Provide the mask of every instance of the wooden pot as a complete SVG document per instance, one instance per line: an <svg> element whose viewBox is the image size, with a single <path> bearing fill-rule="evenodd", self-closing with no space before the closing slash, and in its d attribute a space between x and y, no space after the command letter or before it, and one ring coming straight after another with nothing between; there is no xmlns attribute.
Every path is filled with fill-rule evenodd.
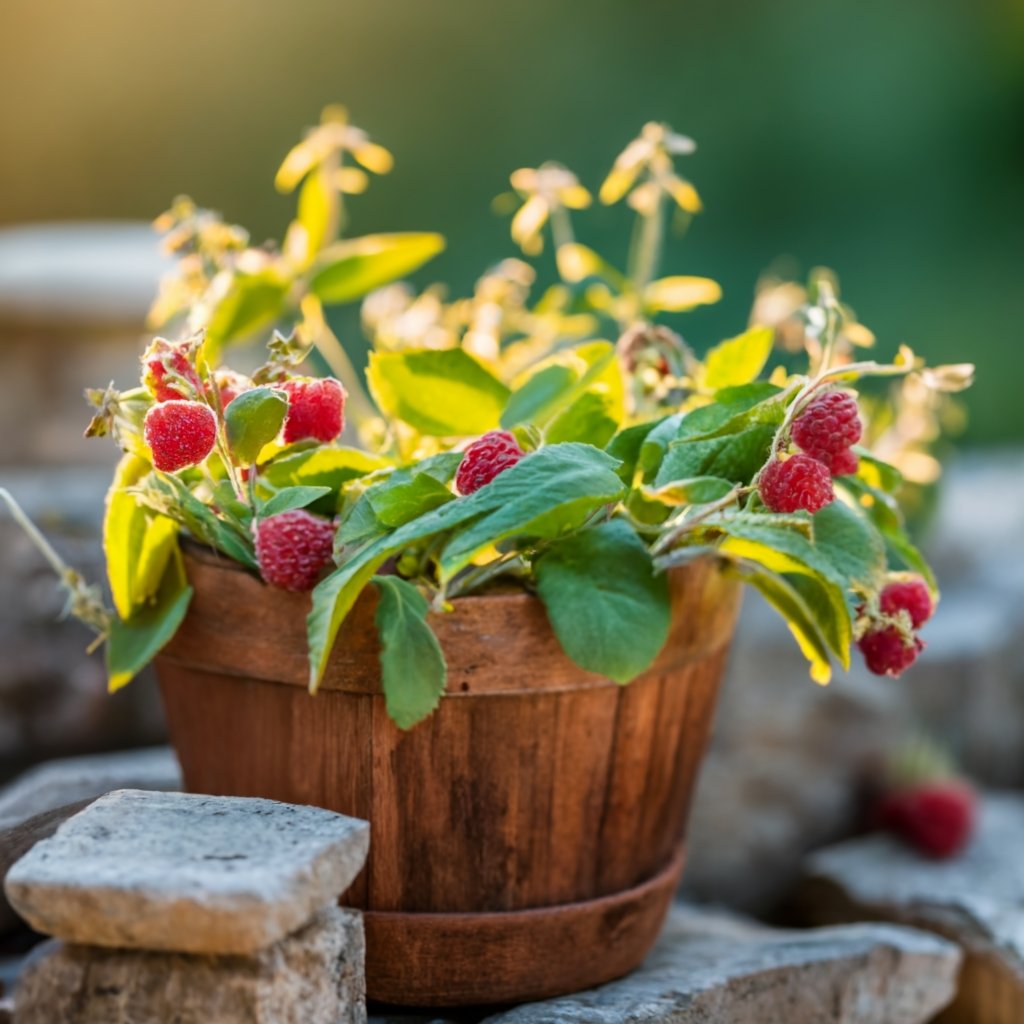
<svg viewBox="0 0 1024 1024"><path fill-rule="evenodd" d="M522 592L458 598L453 612L430 617L448 662L448 686L434 715L406 733L388 719L380 688L374 587L367 588L342 626L320 693L308 695L305 621L310 598L270 588L231 563L192 548L185 558L195 597L180 631L156 661L170 729L189 790L220 795L258 796L331 809L372 822L368 864L341 902L365 910L368 996L376 1001L411 1006L456 1006L540 999L590 987L623 975L641 962L657 936L682 870L684 827L694 783L707 742L721 673L738 608L739 588L706 559L672 572L673 613L670 640L652 668L625 688L580 669L563 653L538 599Z"/></svg>

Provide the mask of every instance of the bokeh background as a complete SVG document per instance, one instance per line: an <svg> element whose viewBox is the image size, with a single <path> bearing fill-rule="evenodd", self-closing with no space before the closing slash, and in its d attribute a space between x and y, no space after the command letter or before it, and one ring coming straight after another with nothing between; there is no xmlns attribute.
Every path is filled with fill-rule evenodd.
<svg viewBox="0 0 1024 1024"><path fill-rule="evenodd" d="M354 203L352 230L433 229L448 236L449 250L419 275L464 292L487 265L513 252L506 225L489 207L513 168L556 158L595 187L616 153L647 119L665 120L696 138L700 148L685 166L705 198L706 213L669 250L670 271L713 276L725 287L723 303L688 316L683 330L699 348L743 326L757 276L773 266L800 276L819 263L839 271L845 297L889 352L905 341L935 362L975 359L980 381L968 397L970 442L998 442L1024 437L1024 403L1018 398L1024 289L1024 6L1017 0L774 0L589 0L585 3L526 0L502 5L471 0L303 0L290 4L245 0L177 0L172 4L111 1L3 0L0 17L0 224L104 218L152 218L180 191L252 229L254 239L281 236L292 203L271 188L281 156L327 101L345 102L355 121L395 151L397 169ZM628 220L623 209L593 211L579 222L580 239L615 256L624 251ZM352 315L339 326L353 349L361 348Z"/></svg>

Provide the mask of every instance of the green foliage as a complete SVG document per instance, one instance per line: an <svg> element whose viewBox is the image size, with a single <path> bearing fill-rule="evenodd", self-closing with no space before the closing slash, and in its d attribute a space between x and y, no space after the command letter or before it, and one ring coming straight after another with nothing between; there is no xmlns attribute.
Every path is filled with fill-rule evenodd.
<svg viewBox="0 0 1024 1024"><path fill-rule="evenodd" d="M658 317L719 300L722 290L707 277L663 273L659 262L670 212L683 227L703 206L680 166L695 144L664 124L649 123L617 159L597 194L602 203L626 202L636 219L631 248L620 261L575 242L571 218L592 203L591 193L568 169L552 163L512 173L513 239L532 256L550 230L560 282L531 299L532 270L520 260L503 260L480 278L471 297L448 299L438 286L418 294L401 285L375 292L362 307L371 347L365 387L347 351L329 327L323 307L353 301L416 270L444 248L440 235L412 232L343 238L347 200L391 168L391 155L332 106L285 158L275 181L280 192L297 192L297 208L281 246L251 247L248 233L181 199L160 223L182 261L154 308L154 322L186 323L200 332L180 344L161 339L150 352L218 417L215 449L199 464L168 474L152 467L142 425L153 400L147 388L90 392L96 413L88 433L112 436L125 452L108 497L104 539L115 613L44 545L78 616L106 641L111 689L124 685L175 633L192 597L176 542L180 530L258 575L252 528L261 519L299 508L336 523L333 565L312 592L307 627L311 690L318 688L341 625L366 586L375 585L383 687L389 715L402 728L412 728L437 707L445 688L445 660L427 619L499 579L537 592L566 654L587 670L623 684L650 668L671 631L668 572L701 556L754 587L782 614L820 683L829 680L832 663L848 667L854 637L883 619L878 597L892 571L908 569L936 582L907 534L897 498L908 485L899 469L858 447L859 472L834 480L837 499L816 513L771 513L758 492L763 469L796 453L792 423L819 394L872 377L906 379L892 395L921 423L934 396L967 386L970 366L928 368L906 347L890 365L861 357L873 339L839 300L833 278L820 273L805 290L792 284L763 307L790 306L772 326L755 326L710 348L703 359ZM281 387L314 351L344 384L355 445L281 442L289 400ZM512 432L525 454L472 494L457 494L452 482L469 444L499 427ZM248 380L213 373L223 346L270 332L268 359ZM866 440L881 438L894 463L907 468L897 415L879 398L862 400ZM776 337L807 355L806 374L771 366ZM223 381L240 393L224 409L216 398Z"/></svg>
<svg viewBox="0 0 1024 1024"><path fill-rule="evenodd" d="M398 353L372 353L367 375L371 393L380 408L385 414L408 424L423 434L441 437L456 437L483 433L498 426L502 411L509 397L508 388L475 359L462 349L409 351Z"/></svg>
<svg viewBox="0 0 1024 1024"><path fill-rule="evenodd" d="M376 622L381 642L382 685L389 717L402 729L410 729L436 709L446 685L447 670L442 650L427 621L428 602L413 584L394 576L378 576L373 579L379 594Z"/></svg>
<svg viewBox="0 0 1024 1024"><path fill-rule="evenodd" d="M656 575L648 548L623 520L612 520L556 541L534 563L538 592L545 605L551 624L565 651L579 666L624 685L649 667L666 642L670 623L669 589L665 575Z"/></svg>
<svg viewBox="0 0 1024 1024"><path fill-rule="evenodd" d="M228 406L224 413L225 428L229 449L241 464L250 465L256 462L262 449L276 438L283 424L288 408L287 395L283 391L264 386L251 389L237 396Z"/></svg>

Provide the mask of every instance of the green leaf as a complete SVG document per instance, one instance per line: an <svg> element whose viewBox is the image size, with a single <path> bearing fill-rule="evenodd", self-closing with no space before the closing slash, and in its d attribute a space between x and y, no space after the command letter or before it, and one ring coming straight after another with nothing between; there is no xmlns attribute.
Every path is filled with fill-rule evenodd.
<svg viewBox="0 0 1024 1024"><path fill-rule="evenodd" d="M277 492L261 506L259 512L260 518L267 518L292 510L305 508L332 491L327 486L297 486L285 488Z"/></svg>
<svg viewBox="0 0 1024 1024"><path fill-rule="evenodd" d="M549 365L539 370L522 385L512 393L507 406L501 416L500 425L507 430L522 423L536 423L544 418L544 414L564 397L569 395L580 377L571 367L564 365Z"/></svg>
<svg viewBox="0 0 1024 1024"><path fill-rule="evenodd" d="M422 433L433 436L451 437L482 434L498 426L501 414L509 398L509 389L463 349L411 350L399 352L371 353L367 377L375 401L386 415L406 422Z"/></svg>
<svg viewBox="0 0 1024 1024"><path fill-rule="evenodd" d="M583 393L575 402L556 416L549 424L544 434L546 443L578 442L591 444L602 449L612 439L620 423L615 413L615 403L612 396L593 391Z"/></svg>
<svg viewBox="0 0 1024 1024"><path fill-rule="evenodd" d="M449 580L485 549L511 538L550 539L578 527L597 510L620 499L626 490L615 471L616 464L611 457L594 447L578 444L564 444L544 448L527 456L462 502L477 500L486 509L485 513L454 535L442 552L439 561L439 574L442 581Z"/></svg>
<svg viewBox="0 0 1024 1024"><path fill-rule="evenodd" d="M396 528L456 498L449 487L424 472L413 476L410 480L380 489L374 488L367 492L367 499L378 521L388 528Z"/></svg>
<svg viewBox="0 0 1024 1024"><path fill-rule="evenodd" d="M813 516L813 533L814 545L844 577L852 583L874 591L879 586L886 569L885 545L881 535L863 513L849 506L838 498Z"/></svg>
<svg viewBox="0 0 1024 1024"><path fill-rule="evenodd" d="M146 507L130 489L135 487L152 471L148 461L132 454L125 454L118 464L111 487L107 494L103 533L103 545L108 577L115 608L122 618L130 617L133 611L156 593L170 557L176 549L179 527L173 520Z"/></svg>
<svg viewBox="0 0 1024 1024"><path fill-rule="evenodd" d="M656 476L671 442L675 439L685 417L684 413L675 413L661 420L647 435L642 442L639 455L638 465L645 481L649 482Z"/></svg>
<svg viewBox="0 0 1024 1024"><path fill-rule="evenodd" d="M281 280L275 271L263 271L256 274L237 273L222 300L217 303L206 326L206 341L204 350L209 361L215 363L221 347L227 343L251 336L277 322L283 314L289 282Z"/></svg>
<svg viewBox="0 0 1024 1024"><path fill-rule="evenodd" d="M394 576L378 576L373 579L379 593L376 622L381 642L382 683L389 717L402 729L410 729L429 715L438 705L446 686L447 672L443 653L437 639L426 620L429 609L426 599L413 584Z"/></svg>
<svg viewBox="0 0 1024 1024"><path fill-rule="evenodd" d="M755 327L738 336L727 340L712 348L705 357L701 384L712 390L746 384L755 380L763 369L771 353L775 332L769 327Z"/></svg>
<svg viewBox="0 0 1024 1024"><path fill-rule="evenodd" d="M737 433L701 440L678 442L671 444L655 477L655 487L662 487L677 480L703 476L716 476L743 485L749 484L768 457L776 428L770 425L752 427Z"/></svg>
<svg viewBox="0 0 1024 1024"><path fill-rule="evenodd" d="M252 465L257 461L260 451L278 435L289 407L286 392L266 386L246 390L231 401L224 412L225 427L229 448L242 465Z"/></svg>
<svg viewBox="0 0 1024 1024"><path fill-rule="evenodd" d="M711 503L725 497L735 487L730 481L719 477L709 476L701 476L674 481L659 488L642 487L642 491L645 498L673 506Z"/></svg>
<svg viewBox="0 0 1024 1024"><path fill-rule="evenodd" d="M261 467L261 476L275 487L295 485L325 486L336 492L348 481L361 477L390 465L386 459L354 448L320 446L298 451L289 448Z"/></svg>
<svg viewBox="0 0 1024 1024"><path fill-rule="evenodd" d="M828 649L814 615L801 594L792 585L790 581L756 563L740 561L727 566L725 571L753 585L782 616L810 665L811 678L822 684L828 683L831 677L831 668Z"/></svg>
<svg viewBox="0 0 1024 1024"><path fill-rule="evenodd" d="M649 435L666 421L662 419L637 424L626 428L617 433L606 446L605 450L613 457L619 460L621 464L617 472L621 479L628 485L632 485L639 463L643 446Z"/></svg>
<svg viewBox="0 0 1024 1024"><path fill-rule="evenodd" d="M650 667L667 640L670 623L670 603L667 577L655 574L649 552L634 530L622 520L612 520L557 541L534 564L538 590L553 628L565 652L582 668L625 684Z"/></svg>
<svg viewBox="0 0 1024 1024"><path fill-rule="evenodd" d="M106 640L106 657L109 692L113 693L129 683L153 658L173 636L185 617L193 592L186 582L179 556L175 556L166 566L160 588L153 598L124 619L116 618L112 621Z"/></svg>
<svg viewBox="0 0 1024 1024"><path fill-rule="evenodd" d="M578 526L598 508L619 498L625 489L615 472L618 463L605 453L586 445L565 444L541 449L528 455L476 492L428 512L391 533L369 540L312 591L312 609L307 620L310 668L310 689L315 691L321 679L337 632L361 590L385 561L411 545L439 534L452 533L455 547L446 551L441 576L447 580L487 546L510 536L549 537ZM464 533L453 532L465 525Z"/></svg>
<svg viewBox="0 0 1024 1024"><path fill-rule="evenodd" d="M444 249L445 243L442 235L431 233L395 233L371 235L339 242L325 249L317 259L310 282L310 290L326 304L340 304L357 300L375 289L413 272Z"/></svg>

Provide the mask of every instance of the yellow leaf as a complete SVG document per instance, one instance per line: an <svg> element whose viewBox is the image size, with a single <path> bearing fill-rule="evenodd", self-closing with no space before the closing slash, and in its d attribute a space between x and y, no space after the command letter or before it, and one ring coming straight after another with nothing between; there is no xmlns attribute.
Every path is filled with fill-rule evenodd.
<svg viewBox="0 0 1024 1024"><path fill-rule="evenodd" d="M370 142L366 142L353 148L353 157L366 169L378 174L385 174L390 172L393 167L394 162L392 154L384 147L378 144Z"/></svg>
<svg viewBox="0 0 1024 1024"><path fill-rule="evenodd" d="M707 278L694 276L672 276L651 282L645 293L645 300L648 306L657 311L676 312L686 311L700 305L715 303L722 298L722 290L716 281Z"/></svg>

